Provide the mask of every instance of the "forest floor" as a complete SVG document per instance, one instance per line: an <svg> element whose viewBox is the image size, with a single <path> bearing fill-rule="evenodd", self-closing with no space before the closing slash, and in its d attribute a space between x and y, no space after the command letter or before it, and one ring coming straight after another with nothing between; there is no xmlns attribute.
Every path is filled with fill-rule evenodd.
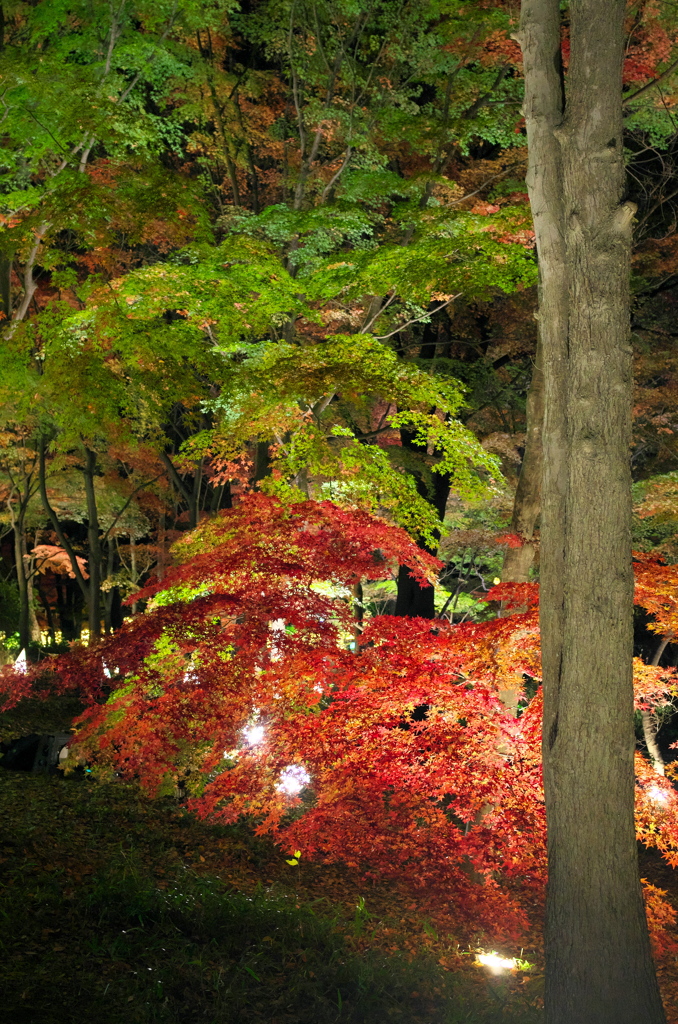
<svg viewBox="0 0 678 1024"><path fill-rule="evenodd" d="M37 775L0 769L0 984L4 1018L14 1024L344 1024L538 1024L543 980L538 935L522 957L533 966L494 977L476 964L474 951L456 936L440 934L394 886L370 885L349 870L304 864L289 866L280 850L242 828L209 825L192 817L172 800L149 800L122 782L100 787L84 776ZM642 873L670 893L678 909L678 881L671 870L647 856ZM665 996L676 989L672 971L664 968Z"/></svg>

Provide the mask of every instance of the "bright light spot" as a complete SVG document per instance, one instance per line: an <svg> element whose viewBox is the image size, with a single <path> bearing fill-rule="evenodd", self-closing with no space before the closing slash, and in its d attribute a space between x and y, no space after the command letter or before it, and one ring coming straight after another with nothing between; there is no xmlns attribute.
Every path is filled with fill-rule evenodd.
<svg viewBox="0 0 678 1024"><path fill-rule="evenodd" d="M16 659L14 663L14 668L16 672L21 673L27 673L27 661L26 652L24 648L20 653Z"/></svg>
<svg viewBox="0 0 678 1024"><path fill-rule="evenodd" d="M200 680L195 670L195 665L192 659L191 659L181 681L186 684L200 685Z"/></svg>
<svg viewBox="0 0 678 1024"><path fill-rule="evenodd" d="M243 735L245 739L250 746L253 746L259 743L263 740L265 733L264 725L253 725L243 730Z"/></svg>
<svg viewBox="0 0 678 1024"><path fill-rule="evenodd" d="M498 974L505 970L510 970L516 968L516 963L515 959L509 959L501 957L494 953L482 953L477 956L478 962L487 967L495 974Z"/></svg>
<svg viewBox="0 0 678 1024"><path fill-rule="evenodd" d="M655 803L665 805L669 802L669 796L663 789L656 785L654 785L649 788L648 793L649 798Z"/></svg>
<svg viewBox="0 0 678 1024"><path fill-rule="evenodd" d="M281 774L279 783L276 788L287 795L292 796L298 795L301 790L311 782L310 776L303 766L299 765L292 765L284 769Z"/></svg>

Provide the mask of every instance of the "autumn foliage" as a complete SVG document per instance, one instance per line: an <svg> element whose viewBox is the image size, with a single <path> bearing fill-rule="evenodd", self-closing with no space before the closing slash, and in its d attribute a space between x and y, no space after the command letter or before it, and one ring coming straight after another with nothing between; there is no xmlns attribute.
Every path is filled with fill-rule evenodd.
<svg viewBox="0 0 678 1024"><path fill-rule="evenodd" d="M203 523L175 545L176 565L133 597L148 602L146 610L96 646L79 647L20 676L4 676L9 705L29 693L78 688L89 700L71 752L103 773L120 772L154 792L184 785L195 813L230 823L246 815L260 833L270 833L283 848L320 861L340 861L365 874L385 876L411 888L434 915L449 914L496 936L517 935L528 926L531 908L540 905L545 879L545 822L541 787L538 601L537 585L504 584L490 589L486 600L526 609L484 622L452 625L444 621L379 616L357 623L352 589L362 580L389 578L404 563L423 585L435 577L437 560L418 549L403 531L363 512L313 500L287 505L263 495L250 495L236 508ZM638 754L638 836L660 849L671 865L678 862L678 800L669 779L657 776L645 758ZM678 577L673 569L643 558L639 563L638 599L660 619L678 601ZM666 704L675 690L674 672L637 663L637 706ZM657 941L666 949L672 910L655 891L651 896ZM516 718L504 692L519 692L521 712Z"/></svg>

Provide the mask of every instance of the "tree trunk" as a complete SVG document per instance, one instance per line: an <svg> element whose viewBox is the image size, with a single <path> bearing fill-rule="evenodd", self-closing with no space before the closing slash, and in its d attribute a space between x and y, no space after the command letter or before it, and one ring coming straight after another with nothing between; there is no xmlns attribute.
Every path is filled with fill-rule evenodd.
<svg viewBox="0 0 678 1024"><path fill-rule="evenodd" d="M83 471L88 518L89 580L87 599L89 635L91 640L101 637L101 632L100 600L101 596L101 552L100 533L94 483L96 464L96 454L86 447L85 452L86 463Z"/></svg>
<svg viewBox="0 0 678 1024"><path fill-rule="evenodd" d="M15 568L19 595L19 645L22 650L27 649L31 639L30 616L30 596L26 571L26 565L23 557L26 550L24 532L23 517L19 517L12 522L14 541Z"/></svg>
<svg viewBox="0 0 678 1024"><path fill-rule="evenodd" d="M26 572L27 584L28 623L29 631L29 636L32 643L39 644L41 640L41 630L37 618L35 604L34 585L32 572Z"/></svg>
<svg viewBox="0 0 678 1024"><path fill-rule="evenodd" d="M571 49L566 108L562 116L559 0L523 0L520 37L526 76L525 110L530 154L530 188L541 274L540 308L545 384L544 470L541 542L541 617L544 687L543 757L548 833L549 882L547 903L545 1008L547 1024L660 1024L664 1018L651 956L638 870L634 823L631 520L629 457L631 390L628 299L632 208L624 203L621 103L624 4L618 0L572 0L570 5Z"/></svg>
<svg viewBox="0 0 678 1024"><path fill-rule="evenodd" d="M113 630L113 624L112 620L114 604L118 589L117 587L107 587L103 593L104 615L104 631L108 636ZM107 543L106 564L105 579L107 580L114 574L115 555L113 538L109 537Z"/></svg>
<svg viewBox="0 0 678 1024"><path fill-rule="evenodd" d="M435 586L421 587L410 575L409 568L400 565L397 583L397 594L395 612L395 616L411 616L435 619ZM441 522L443 522L450 493L450 477L433 472L430 473L430 483L426 480L423 469L420 475L415 472L414 477L418 493L434 507ZM437 348L438 327L428 324L424 328L420 358L434 360ZM405 429L400 429L401 445L421 457L425 454L421 446L414 442L414 433ZM368 309L368 318L374 319L383 305L381 297L373 297ZM419 539L419 546L433 555L437 554L438 544L427 545ZM369 319L364 322L369 326Z"/></svg>
<svg viewBox="0 0 678 1024"><path fill-rule="evenodd" d="M4 315L5 320L11 320L12 305L11 282L12 260L7 254L0 254L0 310Z"/></svg>
<svg viewBox="0 0 678 1024"><path fill-rule="evenodd" d="M398 575L395 615L435 619L435 586L420 586L410 574L410 570L406 566L400 565ZM434 506L442 523L450 491L449 477L436 473L431 473L431 492L424 477L415 477L418 492ZM421 448L413 444L413 435L404 429L400 431L403 447L411 447L416 453L421 453ZM418 540L419 547L435 555L437 551L437 544L432 546Z"/></svg>

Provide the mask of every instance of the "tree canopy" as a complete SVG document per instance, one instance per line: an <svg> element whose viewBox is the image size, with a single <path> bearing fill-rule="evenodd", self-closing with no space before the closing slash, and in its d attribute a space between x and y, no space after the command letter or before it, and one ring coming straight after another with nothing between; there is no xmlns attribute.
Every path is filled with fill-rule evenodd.
<svg viewBox="0 0 678 1024"><path fill-rule="evenodd" d="M539 488L527 485L540 468L542 351L538 338L538 264L528 192L523 62L515 6L499 0L255 0L114 0L110 5L61 0L0 4L0 329L1 620L6 651L28 650L29 671L1 677L8 707L27 695L77 690L86 699L71 758L136 779L154 793L182 787L196 813L231 821L245 817L291 852L409 881L432 914L443 896L466 921L502 936L519 934L544 893L545 833L540 751ZM632 285L635 396L632 449L636 587L637 837L678 864L678 823L669 745L675 688L677 395L675 307L678 300L675 179L676 11L671 5L641 0L626 6L622 97L628 198L636 204ZM672 954L671 911L659 894L646 890L657 954ZM565 4L558 25L562 66L569 70L571 11Z"/></svg>

